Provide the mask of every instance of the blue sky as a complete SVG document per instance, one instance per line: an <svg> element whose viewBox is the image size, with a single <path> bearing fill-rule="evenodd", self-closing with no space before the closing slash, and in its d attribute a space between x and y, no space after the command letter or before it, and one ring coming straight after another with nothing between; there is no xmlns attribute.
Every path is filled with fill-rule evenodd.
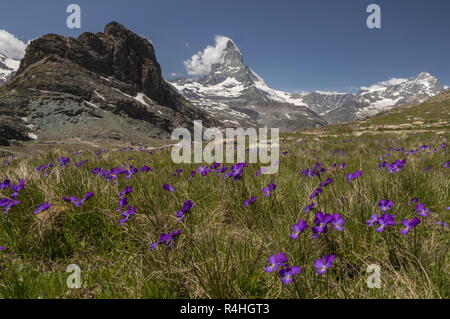
<svg viewBox="0 0 450 319"><path fill-rule="evenodd" d="M97 32L102 31L105 24L114 20L123 24L135 32L152 40L165 77L174 72L186 74L183 62L208 45L214 43L214 35L223 35L232 38L243 54L247 65L264 78L271 87L288 91L304 90L341 91L353 91L357 88L393 78L407 78L423 71L433 74L444 84L450 85L450 18L450 0L280 0L276 1L256 0L229 0L225 1L209 0L112 0L108 1L98 0L45 0L37 1L19 0L11 1L1 0L0 29L6 30L25 42L47 33L53 33L74 36L86 31ZM82 11L82 29L68 29L65 22L68 14L64 11L70 3L80 4ZM368 29L366 25L366 7L372 3L380 4L382 12L382 29Z"/></svg>

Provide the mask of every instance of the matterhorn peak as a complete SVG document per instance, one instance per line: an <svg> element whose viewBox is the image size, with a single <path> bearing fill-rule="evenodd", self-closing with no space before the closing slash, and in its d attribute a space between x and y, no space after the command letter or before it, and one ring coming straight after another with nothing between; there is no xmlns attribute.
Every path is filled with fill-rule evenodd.
<svg viewBox="0 0 450 319"><path fill-rule="evenodd" d="M420 73L416 76L414 77L417 78L428 78L433 77L430 73L426 72L422 72Z"/></svg>
<svg viewBox="0 0 450 319"><path fill-rule="evenodd" d="M226 44L222 52L222 56L220 60L212 65L209 73L199 80L201 83L208 85L214 85L221 83L230 79L234 79L247 85L255 79L253 73L244 63L244 59L240 51L234 42L234 41L224 36L222 40L226 39Z"/></svg>
<svg viewBox="0 0 450 319"><path fill-rule="evenodd" d="M226 65L239 67L243 66L244 61L242 55L240 51L233 41L229 39L225 48L224 53L223 63L221 64L226 64Z"/></svg>

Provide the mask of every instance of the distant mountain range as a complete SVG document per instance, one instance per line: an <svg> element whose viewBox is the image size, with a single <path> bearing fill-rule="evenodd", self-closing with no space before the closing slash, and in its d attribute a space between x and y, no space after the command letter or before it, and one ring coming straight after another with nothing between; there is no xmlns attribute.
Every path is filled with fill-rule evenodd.
<svg viewBox="0 0 450 319"><path fill-rule="evenodd" d="M224 125L231 126L245 125L279 127L283 130L288 131L319 126L329 123L338 123L351 121L362 117L369 116L388 110L392 107L409 104L417 104L447 89L433 76L425 72L406 80L390 81L367 88L361 89L357 94L331 92L289 93L270 88L261 77L244 64L244 59L240 51L233 41L229 39L220 62L212 66L210 73L198 79L179 79L170 83L194 104L221 121Z"/></svg>
<svg viewBox="0 0 450 319"><path fill-rule="evenodd" d="M25 56L20 62L0 53L0 145L8 144L10 140L106 139L134 141L144 141L150 137L169 137L174 128L182 126L192 128L194 120L203 120L204 126L236 127L276 127L284 131L293 131L318 127L331 123L339 123L377 114L397 106L417 104L447 89L436 78L425 72L408 79L395 79L365 88L354 94L331 92L288 93L270 88L263 79L246 65L240 51L231 39L227 39L220 61L212 65L209 73L197 79L181 79L170 82L164 80L151 43L115 21L105 26L104 31L96 34L87 32L75 38L49 34L35 40L28 45Z"/></svg>

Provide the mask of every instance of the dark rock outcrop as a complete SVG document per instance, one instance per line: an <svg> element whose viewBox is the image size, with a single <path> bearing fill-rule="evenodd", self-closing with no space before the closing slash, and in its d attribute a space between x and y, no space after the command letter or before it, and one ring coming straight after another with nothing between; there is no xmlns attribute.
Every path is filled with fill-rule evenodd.
<svg viewBox="0 0 450 319"><path fill-rule="evenodd" d="M161 69L156 59L154 48L149 41L135 34L118 23L112 22L107 25L102 33L83 33L77 39L53 34L48 34L31 42L14 78L0 88L0 117L3 123L8 119L8 127L25 126L40 139L85 138L107 138L119 136L126 140L139 140L148 137L167 137L174 128L179 126L192 127L193 120L203 120L205 127L218 124L203 112L195 108L161 77ZM0 128L7 131L4 123Z"/></svg>

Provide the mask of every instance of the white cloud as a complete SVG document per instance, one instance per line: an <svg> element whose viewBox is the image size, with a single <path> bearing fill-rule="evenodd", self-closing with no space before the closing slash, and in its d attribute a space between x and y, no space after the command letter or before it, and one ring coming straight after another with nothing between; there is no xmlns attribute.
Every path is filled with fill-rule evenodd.
<svg viewBox="0 0 450 319"><path fill-rule="evenodd" d="M173 72L174 73L170 73L169 76L172 77L180 77L183 75L181 73L177 73Z"/></svg>
<svg viewBox="0 0 450 319"><path fill-rule="evenodd" d="M216 35L215 38L215 46L208 45L203 51L200 51L189 59L183 62L189 75L204 75L208 74L211 70L212 65L218 63L223 62L224 54L225 49L227 44L230 39L224 36Z"/></svg>
<svg viewBox="0 0 450 319"><path fill-rule="evenodd" d="M24 57L25 51L27 45L25 43L18 39L16 37L5 30L0 30L0 52L13 59L17 59L18 60Z"/></svg>
<svg viewBox="0 0 450 319"><path fill-rule="evenodd" d="M377 84L372 85L368 87L363 86L362 85L361 90L366 90L373 91L385 88L388 86L401 84L402 83L408 80L409 79L401 78L391 78L390 80L378 82Z"/></svg>

